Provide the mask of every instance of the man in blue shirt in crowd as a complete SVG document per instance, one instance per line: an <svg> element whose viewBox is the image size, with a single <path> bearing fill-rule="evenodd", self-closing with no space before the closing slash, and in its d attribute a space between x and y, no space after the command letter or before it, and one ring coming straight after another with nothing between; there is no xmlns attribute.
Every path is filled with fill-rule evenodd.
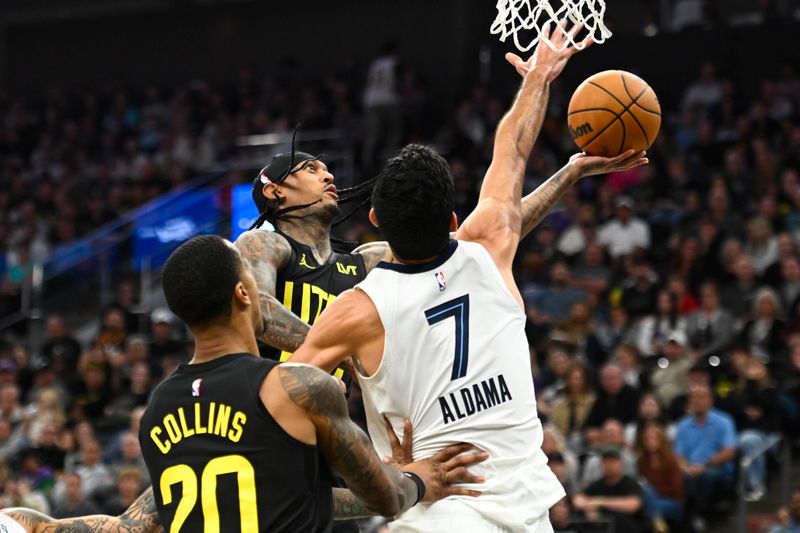
<svg viewBox="0 0 800 533"><path fill-rule="evenodd" d="M704 516L709 505L722 487L733 480L735 449L737 440L735 424L731 416L719 410L713 408L713 395L709 386L704 384L695 384L689 391L689 414L680 421L675 440L675 453L680 465L686 476L689 505L694 516L692 521L696 530L705 530Z"/></svg>

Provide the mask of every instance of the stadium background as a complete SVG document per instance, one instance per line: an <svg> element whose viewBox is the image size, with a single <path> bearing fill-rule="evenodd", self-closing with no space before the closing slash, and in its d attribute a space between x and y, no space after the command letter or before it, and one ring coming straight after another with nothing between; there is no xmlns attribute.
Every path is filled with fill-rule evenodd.
<svg viewBox="0 0 800 533"><path fill-rule="evenodd" d="M492 132L519 84L501 56L513 46L488 35L495 8L491 1L305 2L154 0L148 2L5 0L0 3L0 358L0 487L3 506L23 504L58 513L122 510L145 473L128 429L151 387L192 351L184 330L164 311L158 288L158 267L178 242L200 231L231 235L247 216L232 208L237 184L247 183L273 152L285 150L292 128L300 120L303 150L324 152L341 185L367 178L392 149L391 138L432 144L449 159L456 180L460 218L470 212L491 153ZM597 373L605 362L617 360L638 397L661 356L642 332L653 320L659 290L688 288L679 298L681 320L671 325L687 334L686 347L713 379L737 421L742 418L747 366L765 362L770 378L764 394L777 415L756 428L784 438L769 454L768 495L748 509L753 530L771 522L785 491L778 468L797 432L800 397L800 320L797 303L798 279L783 266L794 259L800 235L800 58L796 43L800 2L793 0L610 0L607 19L615 35L608 43L576 56L553 88L548 117L528 169L526 190L530 190L564 164L574 149L565 126L565 108L572 90L589 74L612 67L636 72L654 87L664 110L663 130L646 169L583 180L519 248L517 278L526 300L540 403L544 416L561 397L565 370L576 361L587 368L593 394L603 396ZM395 110L403 120L370 132L370 108L362 103L369 66L388 42L396 43L399 62ZM710 343L690 327L703 280L715 280L734 327L710 354L703 351ZM616 251L611 228L619 203L629 203L650 234L637 250ZM764 341L750 334L761 317L752 303L758 290L771 286L782 305L774 336ZM358 243L376 238L362 213L335 233ZM716 526L737 523L733 508L745 495L730 494ZM584 256L577 234L603 245L599 264ZM80 510L69 503L69 491L84 490ZM617 354L619 345L636 345L636 357ZM588 317L571 310L576 301L588 304ZM561 455L587 452L568 444Z"/></svg>

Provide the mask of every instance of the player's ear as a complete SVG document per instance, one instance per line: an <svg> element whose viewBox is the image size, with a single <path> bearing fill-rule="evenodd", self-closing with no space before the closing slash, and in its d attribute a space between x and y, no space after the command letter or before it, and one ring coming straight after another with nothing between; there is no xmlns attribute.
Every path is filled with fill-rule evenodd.
<svg viewBox="0 0 800 533"><path fill-rule="evenodd" d="M268 200L273 202L282 203L285 198L285 196L282 192L278 184L274 183L269 183L264 185L262 189L262 193Z"/></svg>
<svg viewBox="0 0 800 533"><path fill-rule="evenodd" d="M453 232L457 231L458 227L458 218L456 213L452 211L451 215L450 226L450 231Z"/></svg>
<svg viewBox="0 0 800 533"><path fill-rule="evenodd" d="M236 285L234 289L234 298L240 305L247 306L251 304L251 296L248 292L243 282L239 281Z"/></svg>
<svg viewBox="0 0 800 533"><path fill-rule="evenodd" d="M380 226L379 225L376 217L374 208L370 208L369 215L368 213L369 220L372 224L376 228Z"/></svg>

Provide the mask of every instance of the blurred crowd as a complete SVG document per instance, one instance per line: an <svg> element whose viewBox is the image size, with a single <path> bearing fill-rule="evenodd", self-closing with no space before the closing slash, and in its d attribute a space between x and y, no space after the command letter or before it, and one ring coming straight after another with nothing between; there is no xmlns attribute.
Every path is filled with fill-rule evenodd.
<svg viewBox="0 0 800 533"><path fill-rule="evenodd" d="M745 95L707 63L673 109L664 111L662 134L649 153L650 166L582 180L520 246L515 273L525 301L540 414L546 427L543 447L569 495L551 514L557 531L580 531L586 522L611 522L627 531L699 531L734 498L735 461L766 446L774 434L797 440L800 417L800 80L791 64L762 83L758 95ZM299 118L306 129L340 127L358 153L361 172L368 176L388 154L408 140L431 144L448 158L455 179L458 217L463 219L476 204L481 177L491 161L493 130L509 103L510 94L494 94L485 86L473 86L445 113L435 93L389 46L365 69L350 61L328 75L313 77L288 60L262 76L245 69L232 89L222 89L198 81L170 91L117 85L92 90L53 92L40 101L0 94L0 267L4 312L13 309L35 261L125 211L234 156L237 136L291 129ZM139 288L127 282L119 287L118 303L104 310L92 342L78 343L58 315L47 316L44 348L33 353L20 339L6 338L0 348L0 506L24 505L62 516L123 510L149 481L135 439L142 410L154 385L192 354L192 343L167 310L157 308L142 316L136 303ZM528 169L527 191L555 172L576 151L565 126L566 91L554 85L549 112ZM773 477L770 454L757 456L745 472L746 499L761 500ZM364 219L356 219L346 232L350 240L365 241L376 237ZM780 519L797 527L798 507L783 510Z"/></svg>

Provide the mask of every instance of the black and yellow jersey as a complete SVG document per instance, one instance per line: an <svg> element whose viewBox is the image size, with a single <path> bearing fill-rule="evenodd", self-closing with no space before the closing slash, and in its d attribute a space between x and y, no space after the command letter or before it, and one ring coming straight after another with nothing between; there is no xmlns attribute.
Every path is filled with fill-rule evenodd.
<svg viewBox="0 0 800 533"><path fill-rule="evenodd" d="M277 363L246 354L230 354L206 363L181 366L155 390L142 419L139 438L143 455L153 482L154 495L164 530L170 532L328 532L332 526L333 511L330 470L316 447L302 443L288 435L270 415L259 397L259 390L264 380Z"/></svg>
<svg viewBox="0 0 800 533"><path fill-rule="evenodd" d="M363 255L333 252L326 263L318 264L310 247L296 241L282 232L278 232L291 245L291 255L285 266L277 273L276 288L276 299L306 323L312 325L325 308L340 294L364 280L367 275ZM292 354L267 347L261 346L261 356L284 361Z"/></svg>

